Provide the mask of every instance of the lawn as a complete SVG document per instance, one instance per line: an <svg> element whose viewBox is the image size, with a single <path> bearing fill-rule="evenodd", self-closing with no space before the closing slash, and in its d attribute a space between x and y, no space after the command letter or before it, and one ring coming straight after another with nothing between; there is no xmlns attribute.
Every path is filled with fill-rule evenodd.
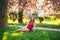
<svg viewBox="0 0 60 40"><path fill-rule="evenodd" d="M60 40L60 34L59 36L60 32L56 31L50 31L46 30L48 31L42 30L37 30L29 32L22 32L14 33L10 31L13 31L19 28L18 26L24 26L22 27L26 26L27 23L25 18L24 23L18 23L17 20L14 22L11 21L13 20L8 20L8 24L9 23L7 28L4 29L0 28L0 40ZM34 21L36 22L36 25L34 26L39 27L43 27L56 28L60 28L60 18L59 20L49 21L47 20L46 22L46 20L41 23L40 24L38 20ZM27 19L27 21L28 21L28 20ZM9 25L10 25L10 26L9 27Z"/></svg>
<svg viewBox="0 0 60 40"><path fill-rule="evenodd" d="M60 29L60 24L58 25L48 24L42 23L38 23L40 24L35 24L35 27L41 27L52 28L56 28ZM26 26L28 24L26 23L21 23L13 24L9 23L11 24L7 24L10 25L17 27L22 26ZM11 26L9 26L9 27L10 27Z"/></svg>
<svg viewBox="0 0 60 40"><path fill-rule="evenodd" d="M1 30L3 30L3 29L0 29L0 31L1 33L0 33L0 38L3 35L3 37L2 40L60 40L60 35L59 34L60 34L60 32L57 32L57 31L56 32L55 31L44 31L44 30L36 30L31 32L18 32L18 33L13 33L13 32L10 32L19 28L18 27L7 27L6 29L4 29L4 32L2 31ZM4 34L4 35L3 35Z"/></svg>

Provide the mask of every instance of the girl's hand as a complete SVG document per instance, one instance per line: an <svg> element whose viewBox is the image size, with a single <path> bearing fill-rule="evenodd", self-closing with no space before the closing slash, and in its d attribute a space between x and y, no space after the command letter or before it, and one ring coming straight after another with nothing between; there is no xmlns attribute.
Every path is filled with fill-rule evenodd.
<svg viewBox="0 0 60 40"><path fill-rule="evenodd" d="M35 22L34 25L33 31L35 32Z"/></svg>
<svg viewBox="0 0 60 40"><path fill-rule="evenodd" d="M35 26L34 28L34 33L35 31Z"/></svg>

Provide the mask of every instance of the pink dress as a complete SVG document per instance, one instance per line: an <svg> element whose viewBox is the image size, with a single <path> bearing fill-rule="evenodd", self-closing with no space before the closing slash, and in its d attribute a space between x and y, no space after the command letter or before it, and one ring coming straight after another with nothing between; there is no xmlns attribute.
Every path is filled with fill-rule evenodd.
<svg viewBox="0 0 60 40"><path fill-rule="evenodd" d="M34 21L30 21L27 27L29 31L29 33L32 29L34 25Z"/></svg>

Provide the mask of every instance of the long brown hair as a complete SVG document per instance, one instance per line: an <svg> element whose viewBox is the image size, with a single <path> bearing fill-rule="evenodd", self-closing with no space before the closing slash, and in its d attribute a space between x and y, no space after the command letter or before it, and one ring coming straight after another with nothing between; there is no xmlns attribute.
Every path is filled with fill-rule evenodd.
<svg viewBox="0 0 60 40"><path fill-rule="evenodd" d="M30 21L35 21L35 18L33 14L30 18Z"/></svg>

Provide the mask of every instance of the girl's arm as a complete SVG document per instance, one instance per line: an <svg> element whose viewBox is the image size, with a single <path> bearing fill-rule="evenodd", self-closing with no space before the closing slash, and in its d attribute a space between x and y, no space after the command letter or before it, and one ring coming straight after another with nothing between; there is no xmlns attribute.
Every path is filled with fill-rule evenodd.
<svg viewBox="0 0 60 40"><path fill-rule="evenodd" d="M27 27L29 23L29 21L26 26L24 27Z"/></svg>
<svg viewBox="0 0 60 40"><path fill-rule="evenodd" d="M33 30L35 33L35 22L34 24Z"/></svg>

